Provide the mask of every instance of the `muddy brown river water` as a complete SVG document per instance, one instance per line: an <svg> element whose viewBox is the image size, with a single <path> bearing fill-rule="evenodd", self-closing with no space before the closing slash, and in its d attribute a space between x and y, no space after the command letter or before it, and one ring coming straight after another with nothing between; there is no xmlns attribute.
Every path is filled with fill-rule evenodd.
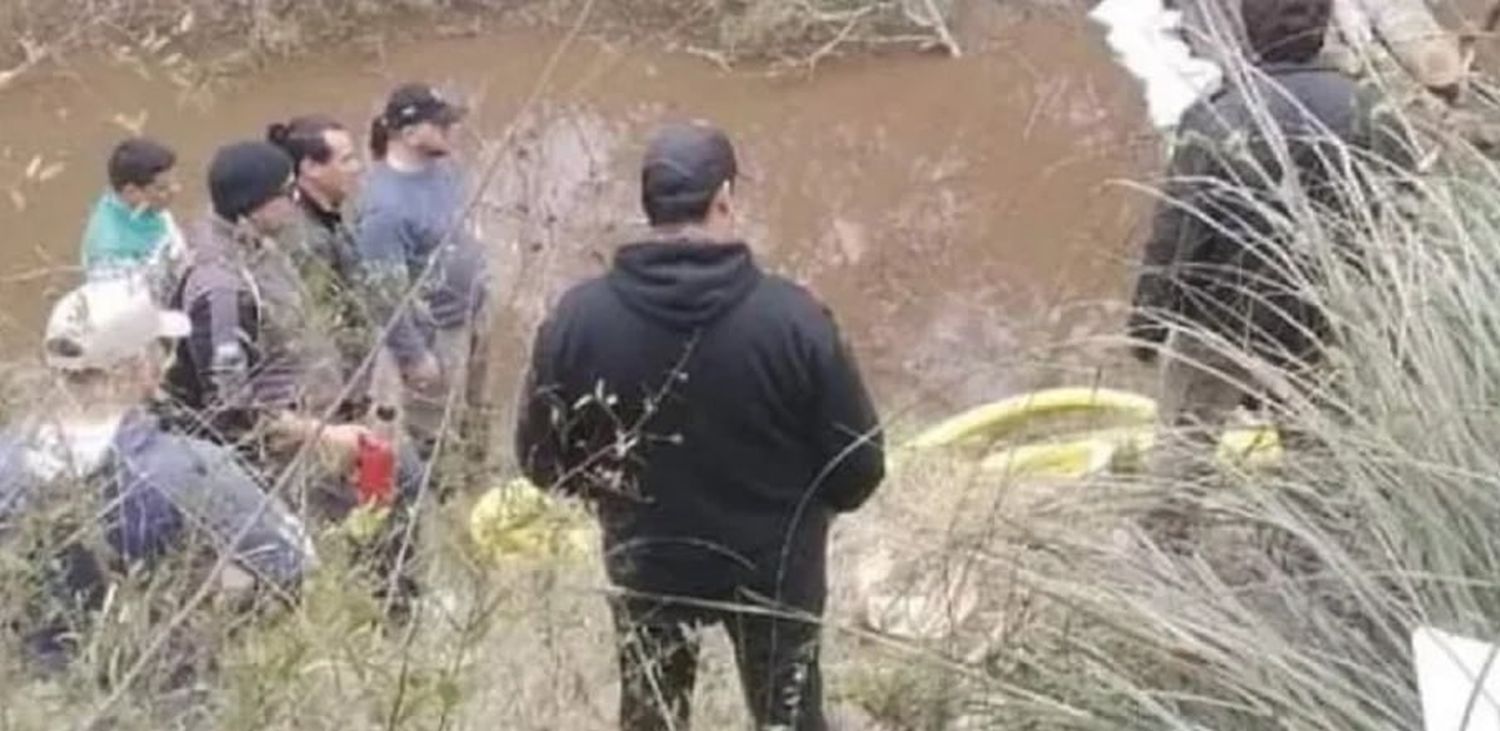
<svg viewBox="0 0 1500 731"><path fill-rule="evenodd" d="M354 49L271 66L203 105L185 101L173 85L114 64L90 63L45 72L0 94L0 189L0 247L0 342L6 359L26 357L51 298L75 281L78 240L86 212L103 186L103 157L133 118L181 151L184 192L176 214L186 222L204 208L203 166L215 144L259 134L270 121L305 112L331 112L362 130L390 85L417 77L443 83L470 97L475 108L468 151L476 172L491 159L498 165L478 216L500 271L500 296L512 305L500 347L518 353L545 302L578 277L597 271L628 228L639 222L634 181L643 138L654 123L672 117L704 117L723 125L736 139L751 179L742 185L749 238L771 267L808 283L833 306L885 400L953 406L1016 389L1018 364L1040 333L1063 338L1112 326L1111 314L1088 304L1120 296L1144 197L1117 183L1153 172L1157 154L1133 82L1112 64L1096 30L1080 19L1039 15L998 25L962 59L902 54L820 65L812 77L725 72L700 59L580 40L567 48L533 105L525 105L562 38L532 32L409 43L376 54ZM24 179L28 169L54 175L46 180Z"/></svg>

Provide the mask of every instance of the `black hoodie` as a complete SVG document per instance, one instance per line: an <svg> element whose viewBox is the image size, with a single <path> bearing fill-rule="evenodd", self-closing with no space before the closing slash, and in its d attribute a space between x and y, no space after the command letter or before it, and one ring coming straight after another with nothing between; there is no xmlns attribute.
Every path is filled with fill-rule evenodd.
<svg viewBox="0 0 1500 731"><path fill-rule="evenodd" d="M1206 329L1278 366L1297 370L1318 361L1329 330L1324 312L1305 290L1321 274L1309 238L1297 234L1309 214L1296 212L1291 204L1305 194L1309 209L1323 224L1321 235L1331 235L1356 262L1361 256L1358 233L1366 218L1384 208L1377 190L1356 186L1370 170L1386 176L1386 166L1411 169L1411 144L1398 117L1387 109L1377 89L1366 89L1339 71L1308 64L1268 64L1186 111L1142 259L1128 328L1132 336L1144 342L1164 342L1174 324Z"/></svg>
<svg viewBox="0 0 1500 731"><path fill-rule="evenodd" d="M619 250L610 273L568 291L537 334L517 439L518 456L528 476L538 485L583 495L597 504L604 528L609 572L616 584L641 592L712 599L731 598L735 589L749 589L808 610L822 610L826 533L833 514L858 508L883 479L882 433L856 366L827 310L803 289L781 278L762 273L745 245L676 240L634 244Z"/></svg>

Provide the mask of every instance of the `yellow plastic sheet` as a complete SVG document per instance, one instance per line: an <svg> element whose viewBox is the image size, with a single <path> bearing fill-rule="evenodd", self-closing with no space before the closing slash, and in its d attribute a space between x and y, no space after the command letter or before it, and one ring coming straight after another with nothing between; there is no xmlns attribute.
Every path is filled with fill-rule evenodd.
<svg viewBox="0 0 1500 731"><path fill-rule="evenodd" d="M971 409L944 421L921 433L907 446L918 449L952 446L977 445L998 440L1045 420L1082 415L1119 425L1147 425L1155 422L1157 406L1153 399L1130 392L1100 388L1073 387L1050 389L1022 394Z"/></svg>
<svg viewBox="0 0 1500 731"><path fill-rule="evenodd" d="M1156 444L1155 428L1147 426L1130 429L1103 430L1076 435L1062 440L1016 446L990 454L980 463L983 471L1013 478L1077 479L1115 470L1136 470L1143 467L1142 458ZM1283 455L1279 433L1272 427L1261 426L1226 430L1219 444L1216 457L1221 466L1248 469L1262 469L1279 463Z"/></svg>
<svg viewBox="0 0 1500 731"><path fill-rule="evenodd" d="M469 521L470 536L476 546L487 558L498 563L509 563L577 559L587 554L594 542L593 520L580 507L548 496L524 479L516 479L505 485L491 489L478 500L470 512Z"/></svg>
<svg viewBox="0 0 1500 731"><path fill-rule="evenodd" d="M1157 404L1153 399L1136 393L1105 388L1065 387L1022 394L967 410L922 432L906 446L917 451L936 448L1004 446L980 460L983 471L1017 478L1076 479L1116 469L1139 469L1143 458L1157 443ZM1278 432L1271 426L1248 426L1226 430L1221 440L1216 457L1226 467L1258 469L1279 463L1283 454ZM1056 425L1070 420L1074 429L1058 432ZM1101 426L1078 431L1079 422Z"/></svg>

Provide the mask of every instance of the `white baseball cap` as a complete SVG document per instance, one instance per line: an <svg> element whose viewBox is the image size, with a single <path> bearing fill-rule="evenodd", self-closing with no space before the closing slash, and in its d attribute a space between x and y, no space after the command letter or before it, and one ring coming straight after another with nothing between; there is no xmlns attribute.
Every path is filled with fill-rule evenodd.
<svg viewBox="0 0 1500 731"><path fill-rule="evenodd" d="M47 366L62 370L86 370L107 368L139 355L160 339L182 339L191 332L191 323L184 313L161 309L155 302L148 287L138 278L118 277L90 281L66 294L54 307L46 327L45 346Z"/></svg>

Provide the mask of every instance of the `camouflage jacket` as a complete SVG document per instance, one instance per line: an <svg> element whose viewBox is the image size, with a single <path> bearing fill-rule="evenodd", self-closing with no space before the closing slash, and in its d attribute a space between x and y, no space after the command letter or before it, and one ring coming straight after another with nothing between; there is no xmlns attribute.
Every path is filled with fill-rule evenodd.
<svg viewBox="0 0 1500 731"><path fill-rule="evenodd" d="M341 216L323 211L305 196L301 204L302 216L283 238L283 244L295 264L319 331L329 334L338 352L344 381L357 383L350 400L362 400L368 389L370 367L366 362L373 351L376 335L361 267L352 232Z"/></svg>

